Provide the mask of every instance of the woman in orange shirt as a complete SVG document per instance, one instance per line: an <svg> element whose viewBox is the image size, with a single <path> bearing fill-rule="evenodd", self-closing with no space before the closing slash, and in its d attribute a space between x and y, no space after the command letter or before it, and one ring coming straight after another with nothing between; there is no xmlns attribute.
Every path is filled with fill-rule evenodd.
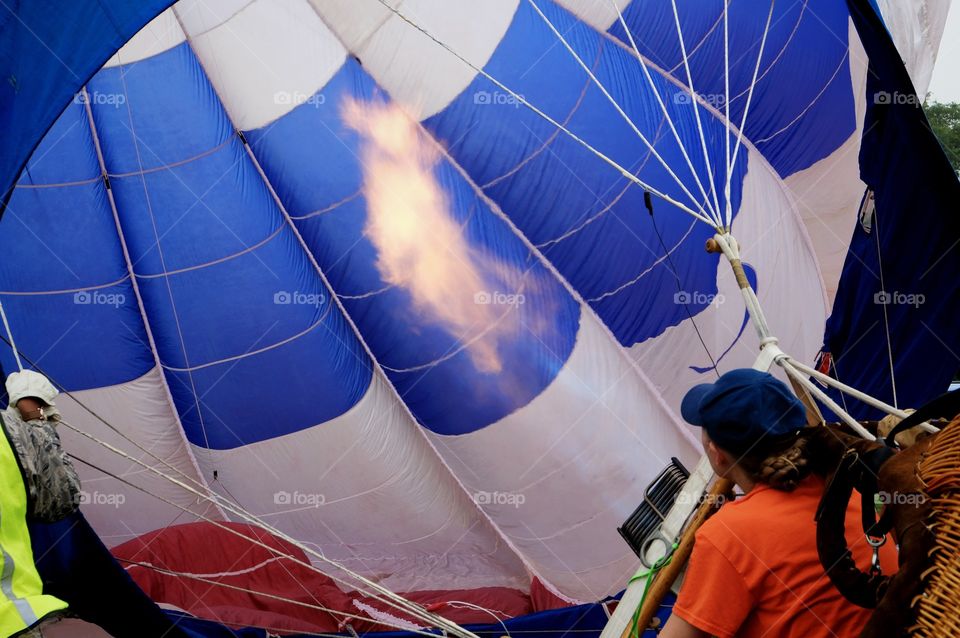
<svg viewBox="0 0 960 638"><path fill-rule="evenodd" d="M716 474L733 480L745 495L723 507L698 530L691 559L673 613L660 638L761 638L846 638L858 635L872 612L847 601L832 583L818 560L814 516L825 486L822 479L788 463L787 468L762 482L758 475L762 461L791 447L806 424L805 407L784 384L768 373L742 368L722 375L716 383L696 386L687 393L680 409L685 420L702 428L703 447ZM868 569L873 554L862 533L859 499L853 499L847 512L847 538L857 540L849 546L860 569ZM882 547L881 562L885 574L896 570L896 552L891 542Z"/></svg>

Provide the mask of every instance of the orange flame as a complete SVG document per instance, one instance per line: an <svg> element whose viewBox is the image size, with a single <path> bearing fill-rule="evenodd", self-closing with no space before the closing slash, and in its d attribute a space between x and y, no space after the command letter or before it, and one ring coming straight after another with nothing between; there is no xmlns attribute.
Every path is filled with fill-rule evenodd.
<svg viewBox="0 0 960 638"><path fill-rule="evenodd" d="M470 246L461 227L449 214L450 202L434 172L441 159L441 152L432 141L426 139L419 126L398 106L347 99L343 105L344 121L362 137L361 156L368 213L364 232L378 250L377 267L384 282L405 288L411 295L418 310L443 325L466 347L477 370L497 374L503 367L497 346L500 336L517 325L515 308L490 303L491 289L484 274L487 260ZM492 263L494 271L509 267Z"/></svg>

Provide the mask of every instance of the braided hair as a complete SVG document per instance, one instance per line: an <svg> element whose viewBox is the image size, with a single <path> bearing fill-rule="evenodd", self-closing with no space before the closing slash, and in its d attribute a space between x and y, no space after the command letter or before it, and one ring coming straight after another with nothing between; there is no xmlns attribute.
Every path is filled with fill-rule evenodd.
<svg viewBox="0 0 960 638"><path fill-rule="evenodd" d="M762 441L738 459L737 464L751 475L754 480L779 490L787 492L793 491L812 471L810 460L811 453L810 438L812 428L803 428L797 432Z"/></svg>

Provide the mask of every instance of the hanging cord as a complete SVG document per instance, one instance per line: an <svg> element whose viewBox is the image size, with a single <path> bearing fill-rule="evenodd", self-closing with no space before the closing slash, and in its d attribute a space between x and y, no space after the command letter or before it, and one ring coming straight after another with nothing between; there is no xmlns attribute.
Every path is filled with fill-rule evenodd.
<svg viewBox="0 0 960 638"><path fill-rule="evenodd" d="M892 396L894 406L898 407L897 393L895 377L895 371L892 350L892 342L888 316L887 301L893 299L886 296L890 294L888 293L885 286L881 247L879 235L880 231L879 227L878 212L875 206L873 218L873 232L876 242L881 288L882 293L885 297L882 304L887 350Z"/></svg>
<svg viewBox="0 0 960 638"><path fill-rule="evenodd" d="M616 0L607 0L617 12L618 19L627 36L641 67L645 78L661 110L677 144L698 187L704 198L705 203L709 208L709 197L686 149L681 139L671 116L650 72L645 59L640 52L631 31L627 25Z"/></svg>
<svg viewBox="0 0 960 638"><path fill-rule="evenodd" d="M700 115L700 107L693 81L679 16L676 0L672 0L673 13L682 56L687 78L687 88L691 97L697 129L706 166L715 208L719 212L720 206L717 196L711 159L707 147L705 135Z"/></svg>
<svg viewBox="0 0 960 638"><path fill-rule="evenodd" d="M628 583L628 586L634 582L641 579L645 579L644 592L636 609L632 617L631 626L629 634L630 638L639 638L640 633L638 625L640 615L652 582L657 573L671 562L675 551L676 551L680 544L674 541L668 553L659 559L647 570L639 572L632 577Z"/></svg>
<svg viewBox="0 0 960 638"><path fill-rule="evenodd" d="M740 124L732 158L727 166L725 187L726 209L726 221L728 229L732 222L732 209L730 193L732 172L742 143L744 129L758 75L762 57L770 28L774 9L775 0L771 0L770 7L760 45L756 62ZM729 102L729 89L727 89L727 99ZM725 47L730 46L725 38ZM724 0L726 16L726 2L729 0Z"/></svg>
<svg viewBox="0 0 960 638"><path fill-rule="evenodd" d="M509 638L511 634L503 619L495 611L478 605L463 601L453 600L451 601L446 601L445 604L452 607L470 608L484 612L493 617L502 627L505 635ZM507 614L500 612L504 617L509 618Z"/></svg>
<svg viewBox="0 0 960 638"><path fill-rule="evenodd" d="M2 322L9 339L3 339L10 346L17 366L20 372L24 370L22 362L12 334L12 332L1 300L0 303L0 318L2 318Z"/></svg>
<svg viewBox="0 0 960 638"><path fill-rule="evenodd" d="M701 213L712 218L715 225L721 225L721 220L718 212L711 208L708 201L706 210L701 206L699 202L687 188L669 165L657 151L654 146L638 128L614 98L554 25L534 0L526 0L534 9L583 70L648 149L651 154L657 159L694 205L699 208Z"/></svg>
<svg viewBox="0 0 960 638"><path fill-rule="evenodd" d="M682 284L677 270L672 258L671 253L667 248L655 220L654 214L653 203L649 193L644 191L644 203L649 213L652 225L661 246L663 250L670 270L674 277L678 292L683 294ZM718 378L720 375L717 362L712 355L705 341L693 315L688 305L682 304L702 346L713 367L713 369Z"/></svg>

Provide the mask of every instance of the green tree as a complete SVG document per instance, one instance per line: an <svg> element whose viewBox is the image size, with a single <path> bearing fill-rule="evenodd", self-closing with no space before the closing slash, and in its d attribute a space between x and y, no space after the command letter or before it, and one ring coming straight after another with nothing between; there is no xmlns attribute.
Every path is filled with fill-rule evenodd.
<svg viewBox="0 0 960 638"><path fill-rule="evenodd" d="M960 103L943 103L934 102L925 104L925 111L933 131L938 138L955 171L960 172Z"/></svg>

